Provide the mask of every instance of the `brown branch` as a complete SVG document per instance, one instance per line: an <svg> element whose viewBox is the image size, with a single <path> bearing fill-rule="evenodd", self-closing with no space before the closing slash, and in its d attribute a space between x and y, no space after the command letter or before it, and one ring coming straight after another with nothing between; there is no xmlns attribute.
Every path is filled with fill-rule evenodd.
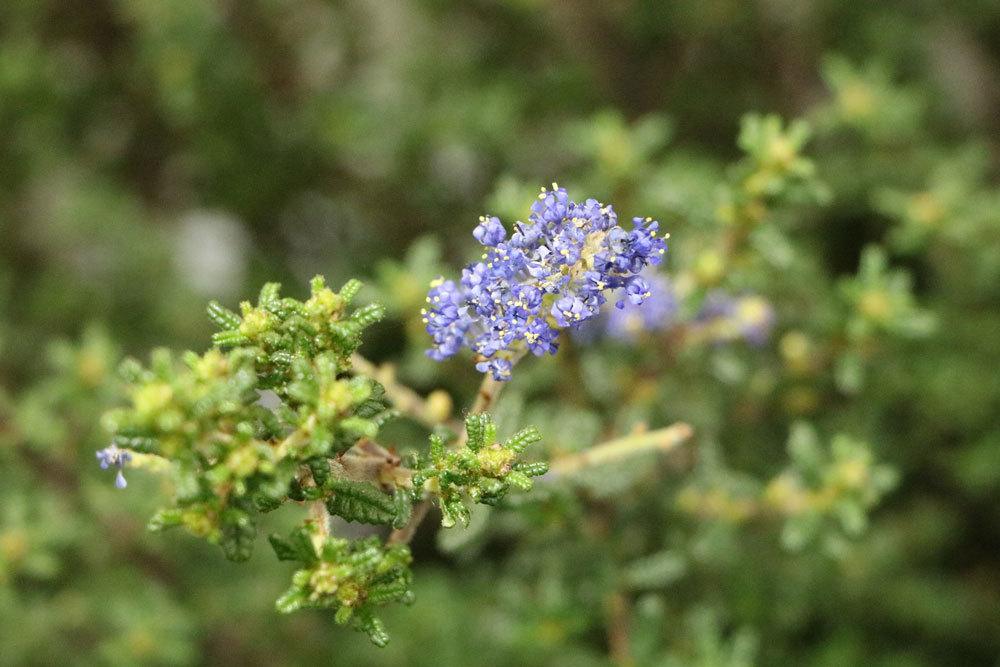
<svg viewBox="0 0 1000 667"><path fill-rule="evenodd" d="M476 398L469 414L479 414L487 411L493 406L501 390L505 383L494 379L491 374L487 374L484 378L478 390ZM463 441L465 436L462 436Z"/></svg>
<svg viewBox="0 0 1000 667"><path fill-rule="evenodd" d="M606 604L609 618L608 619L607 635L610 661L618 667L630 667L636 664L632 655L630 643L631 609L629 602L625 595L619 592L615 592L607 599Z"/></svg>
<svg viewBox="0 0 1000 667"><path fill-rule="evenodd" d="M591 468L647 452L669 452L692 437L693 431L691 425L681 422L667 427L630 435L601 443L579 453L559 458L551 462L549 471L542 479L547 481L573 474L587 468Z"/></svg>

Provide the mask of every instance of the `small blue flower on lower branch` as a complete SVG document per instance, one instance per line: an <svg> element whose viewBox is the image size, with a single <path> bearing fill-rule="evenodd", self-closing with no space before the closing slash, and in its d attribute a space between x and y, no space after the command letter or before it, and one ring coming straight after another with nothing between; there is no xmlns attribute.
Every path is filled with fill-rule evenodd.
<svg viewBox="0 0 1000 667"><path fill-rule="evenodd" d="M132 460L132 456L131 452L117 447L113 444L96 452L96 456L102 469L107 469L112 466L117 466L118 470L115 479L115 486L120 489L126 488L127 482L123 473L124 467Z"/></svg>
<svg viewBox="0 0 1000 667"><path fill-rule="evenodd" d="M665 238L658 235L659 224L651 218L633 218L631 231L622 227L613 208L590 198L581 204L570 200L565 189L554 186L550 192L543 188L526 222L516 222L509 236L499 218L483 216L472 234L486 249L481 261L467 265L458 283L440 278L432 283L423 315L427 330L434 342L427 355L440 361L467 347L477 354L477 370L491 373L496 380L509 380L513 363L528 351L537 355L554 354L558 347L556 340L561 330L574 328L597 316L611 292L619 291L618 306L643 304L651 295L650 284L638 274L649 265L658 264L667 248Z"/></svg>

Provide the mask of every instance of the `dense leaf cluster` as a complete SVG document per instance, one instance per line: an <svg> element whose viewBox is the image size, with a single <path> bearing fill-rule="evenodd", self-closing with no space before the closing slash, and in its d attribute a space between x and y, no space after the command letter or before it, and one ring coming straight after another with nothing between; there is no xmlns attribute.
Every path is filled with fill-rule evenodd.
<svg viewBox="0 0 1000 667"><path fill-rule="evenodd" d="M292 576L292 586L276 602L277 611L288 614L305 607L335 610L335 621L339 624L351 623L355 628L367 634L375 645L385 646L389 639L382 622L374 613L375 609L389 602L412 603L414 597L411 588L412 575L409 566L412 560L409 548L404 545L383 546L377 536L353 541L329 536L313 523L294 530L288 539L275 535L270 536L270 542L279 559L299 562L303 566Z"/></svg>
<svg viewBox="0 0 1000 667"><path fill-rule="evenodd" d="M114 446L159 457L172 463L176 506L160 511L149 524L156 529L178 525L221 545L227 557L237 561L249 558L256 532L256 515L289 500L304 500L307 485L331 494L328 459L352 447L359 439L373 436L388 414L379 385L366 377L346 377L350 357L359 343L360 331L379 317L378 307L365 307L349 313L347 309L360 284L353 280L338 293L327 288L321 277L313 280L311 297L305 302L280 297L277 283L264 286L256 306L243 302L240 316L213 302L208 313L223 330L213 337L217 346L200 356L189 351L178 360L167 350L157 350L148 369L131 360L122 365L130 405L105 415L104 426L114 433Z"/></svg>
<svg viewBox="0 0 1000 667"><path fill-rule="evenodd" d="M459 522L468 526L470 513L465 499L489 505L498 503L512 489L527 491L532 488L532 477L544 474L549 469L546 462L531 463L518 461L518 457L528 446L542 439L536 428L523 429L502 443L497 441L497 427L491 415L485 413L468 416L465 421L466 439L463 447L457 450L449 450L443 437L438 434L431 434L429 452L417 464L412 480L414 487L425 489L438 499L442 515L442 525L448 528Z"/></svg>
<svg viewBox="0 0 1000 667"><path fill-rule="evenodd" d="M329 518L403 529L411 518L413 500L435 499L441 507L445 527L469 520L464 498L494 504L512 488L530 490L532 476L544 473L546 465L518 462L518 454L541 437L535 429L525 429L500 445L492 418L485 413L468 416L463 450L447 453L442 437L432 434L430 451L416 471L400 467L400 459L373 442L382 424L396 413L388 408L384 387L369 377L352 373L351 362L364 329L383 315L380 306L349 307L361 284L354 279L335 293L317 276L306 301L280 296L278 283L264 285L256 305L243 301L239 315L212 301L207 313L222 330L213 336L215 347L201 355L189 351L178 359L166 349L154 351L149 369L130 359L120 368L129 405L106 413L103 423L114 434L111 445L100 453L101 463L168 471L172 479L173 505L157 512L148 524L151 531L179 526L220 546L228 559L245 562L252 554L260 515L289 502L313 504L321 513L298 527L287 540L272 534L270 541L280 560L297 560L305 567L294 574L292 587L276 604L285 613L306 607L335 609L338 624L350 622L381 647L389 638L373 609L391 601L412 601L409 549L402 543L385 543L375 536L354 540L331 537Z"/></svg>

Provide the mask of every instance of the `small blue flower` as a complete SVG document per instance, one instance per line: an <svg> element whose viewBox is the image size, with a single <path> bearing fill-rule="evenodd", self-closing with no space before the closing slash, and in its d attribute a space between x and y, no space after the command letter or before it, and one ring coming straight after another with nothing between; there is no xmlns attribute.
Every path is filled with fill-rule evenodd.
<svg viewBox="0 0 1000 667"><path fill-rule="evenodd" d="M636 276L629 280L625 288L625 292L629 302L633 305L640 305L651 296L650 286L641 276ZM624 301L620 301L616 304L619 309L624 308Z"/></svg>
<svg viewBox="0 0 1000 667"><path fill-rule="evenodd" d="M547 353L553 355L557 351L558 345L557 339L559 334L559 331L550 327L542 318L535 318L528 326L525 337L529 350L537 356L541 356Z"/></svg>
<svg viewBox="0 0 1000 667"><path fill-rule="evenodd" d="M96 452L96 456L102 469L107 469L112 466L117 466L118 468L115 479L115 486L120 489L126 488L127 482L123 473L124 468L132 459L132 455L129 451L118 448L114 443L109 446Z"/></svg>
<svg viewBox="0 0 1000 667"><path fill-rule="evenodd" d="M506 238L506 232L500 220L496 217L490 217L480 216L480 224L473 230L473 236L483 245L489 247L495 247Z"/></svg>
<svg viewBox="0 0 1000 667"><path fill-rule="evenodd" d="M508 360L503 358L495 358L487 361L478 362L476 365L477 370L484 373L491 372L494 378L499 381L505 381L511 378L512 363Z"/></svg>
<svg viewBox="0 0 1000 667"><path fill-rule="evenodd" d="M579 297L573 296L567 296L558 300L551 309L551 313L560 327L568 327L588 318L590 314L585 303Z"/></svg>
<svg viewBox="0 0 1000 667"><path fill-rule="evenodd" d="M476 367L482 372L491 372L497 380L508 380L513 362L529 351L537 355L556 353L559 331L576 327L597 315L611 292L619 290L621 302L639 305L650 296L649 283L637 274L647 266L659 263L667 248L664 237L658 236L658 223L650 218L634 218L631 231L621 227L614 209L591 198L582 203L571 202L566 191L554 185L551 191L544 189L532 206L528 220L516 222L509 237L499 218L483 216L472 234L486 250L481 261L466 266L458 283L441 278L433 281L422 316L434 344L427 355L440 361L467 347L478 355Z"/></svg>

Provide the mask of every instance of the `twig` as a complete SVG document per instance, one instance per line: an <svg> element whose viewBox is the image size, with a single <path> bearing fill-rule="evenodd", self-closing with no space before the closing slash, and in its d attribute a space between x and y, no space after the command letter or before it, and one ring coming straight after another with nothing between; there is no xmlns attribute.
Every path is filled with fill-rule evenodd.
<svg viewBox="0 0 1000 667"><path fill-rule="evenodd" d="M479 414L488 410L494 405L499 394L505 383L494 379L491 374L486 374L478 390L476 398L470 411L470 414ZM462 436L463 442L465 436Z"/></svg>
<svg viewBox="0 0 1000 667"><path fill-rule="evenodd" d="M329 524L330 516L323 500L317 500L312 503L310 507L310 512L314 521L319 529L319 533L322 539L329 535Z"/></svg>
<svg viewBox="0 0 1000 667"><path fill-rule="evenodd" d="M631 653L630 640L631 611L628 599L621 592L615 592L607 599L607 608L609 617L607 631L610 661L618 667L632 667L635 663Z"/></svg>
<svg viewBox="0 0 1000 667"><path fill-rule="evenodd" d="M571 475L584 469L595 467L650 451L666 452L675 448L693 436L693 428L686 423L680 422L667 427L646 432L629 435L599 444L582 452L556 459L551 462L549 472L539 479L549 481L564 476Z"/></svg>

